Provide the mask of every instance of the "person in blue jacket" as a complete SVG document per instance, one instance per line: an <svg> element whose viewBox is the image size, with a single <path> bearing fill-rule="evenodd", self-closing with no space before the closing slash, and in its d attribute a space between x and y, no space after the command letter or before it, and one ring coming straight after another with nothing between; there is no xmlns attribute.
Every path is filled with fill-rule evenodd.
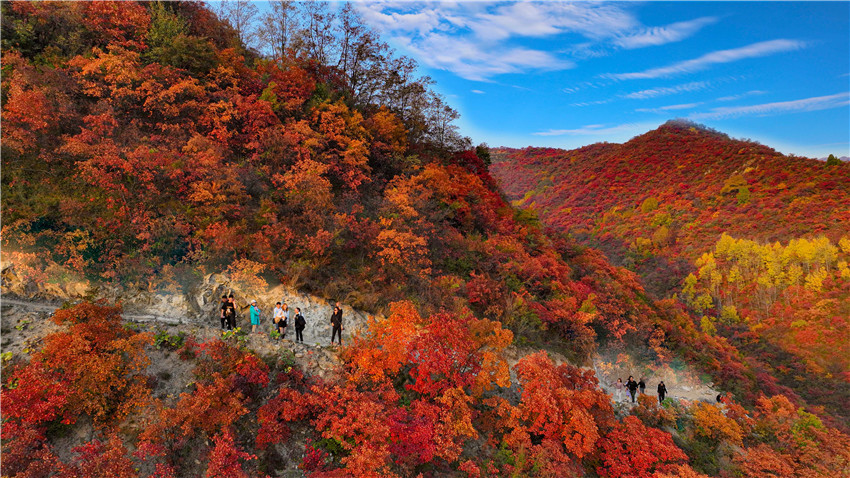
<svg viewBox="0 0 850 478"><path fill-rule="evenodd" d="M252 300L250 307L250 319L252 326L252 333L256 333L257 327L260 323L260 309L258 308L256 300Z"/></svg>

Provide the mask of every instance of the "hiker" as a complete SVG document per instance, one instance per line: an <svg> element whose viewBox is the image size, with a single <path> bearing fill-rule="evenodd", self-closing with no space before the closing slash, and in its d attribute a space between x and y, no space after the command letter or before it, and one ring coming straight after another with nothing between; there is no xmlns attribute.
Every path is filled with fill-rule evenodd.
<svg viewBox="0 0 850 478"><path fill-rule="evenodd" d="M667 392L666 386L662 380L657 387L657 390L659 402L660 405L664 400Z"/></svg>
<svg viewBox="0 0 850 478"><path fill-rule="evenodd" d="M252 300L250 306L250 319L252 327L252 333L256 333L257 326L260 324L260 310L257 305L257 300Z"/></svg>
<svg viewBox="0 0 850 478"><path fill-rule="evenodd" d="M626 384L626 386L630 394L632 403L635 403L635 395L638 388L638 384L634 381L633 376L630 375Z"/></svg>
<svg viewBox="0 0 850 478"><path fill-rule="evenodd" d="M296 314L294 318L294 322L296 335L296 342L303 343L303 331L306 325L306 321L301 313L300 308L296 307Z"/></svg>
<svg viewBox="0 0 850 478"><path fill-rule="evenodd" d="M286 329L288 325L288 320L290 315L290 311L287 303L283 303L282 310L283 311L282 320L278 324L278 331L281 335L282 338L285 338Z"/></svg>
<svg viewBox="0 0 850 478"><path fill-rule="evenodd" d="M619 402L622 400L622 393L624 386L623 382L621 378L618 378L616 384L615 383L616 395L616 401Z"/></svg>
<svg viewBox="0 0 850 478"><path fill-rule="evenodd" d="M276 302L275 307L273 310L273 323L274 331L280 332L281 323L280 323L283 319L284 314L283 313L283 309L281 306L281 302Z"/></svg>
<svg viewBox="0 0 850 478"><path fill-rule="evenodd" d="M642 377L638 383L639 390L639 394L644 396L646 387L645 381L646 380Z"/></svg>
<svg viewBox="0 0 850 478"><path fill-rule="evenodd" d="M342 310L339 302L337 302L332 314L331 319L332 331L332 335L331 344L333 344L334 338L338 333L339 337L339 344L341 345L342 319Z"/></svg>
<svg viewBox="0 0 850 478"><path fill-rule="evenodd" d="M227 326L228 330L234 330L236 327L236 307L234 297L232 293L231 293L228 298L225 311L225 317L227 322Z"/></svg>
<svg viewBox="0 0 850 478"><path fill-rule="evenodd" d="M228 303L227 294L223 295L222 294L220 311L221 329L222 331L227 329L228 323L226 317L226 311L228 307Z"/></svg>

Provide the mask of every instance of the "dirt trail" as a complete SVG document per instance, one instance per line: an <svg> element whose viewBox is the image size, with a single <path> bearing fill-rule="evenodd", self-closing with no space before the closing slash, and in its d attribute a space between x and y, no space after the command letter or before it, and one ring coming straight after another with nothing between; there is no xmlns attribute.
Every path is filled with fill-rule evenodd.
<svg viewBox="0 0 850 478"><path fill-rule="evenodd" d="M48 335L63 328L51 322L50 317L62 305L46 301L30 301L1 297L0 302L0 352L11 352L14 357L28 356L34 351L40 349L42 341ZM330 326L324 327L315 320L309 322L304 334L305 344L298 344L288 339L294 339L294 330L289 330L285 339L275 340L270 337L271 324L267 319L258 329L258 333L248 334L244 340L245 346L261 356L280 354L285 350L291 351L296 361L307 373L325 377L339 364L335 347L330 346ZM203 343L221 337L222 332L219 325L200 324L183 318L149 314L123 313L122 317L126 322L136 324L138 330L154 333L164 331L171 335L176 335L182 332ZM247 318L241 318L238 324L250 333L250 324L246 326ZM351 330L345 330L344 342L350 339Z"/></svg>

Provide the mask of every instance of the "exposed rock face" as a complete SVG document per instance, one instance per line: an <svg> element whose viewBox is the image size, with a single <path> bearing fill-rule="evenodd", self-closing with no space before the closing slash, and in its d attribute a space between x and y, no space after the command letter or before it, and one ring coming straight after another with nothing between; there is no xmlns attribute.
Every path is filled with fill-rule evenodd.
<svg viewBox="0 0 850 478"><path fill-rule="evenodd" d="M201 280L181 290L143 290L109 284L103 285L93 285L89 281L71 279L43 281L28 279L26 274L19 273L15 265L4 260L0 274L2 293L7 299L16 298L32 301L52 302L58 305L67 301L74 302L85 299L92 300L104 299L108 302L122 304L126 319L142 321L154 321L170 324L184 324L220 329L220 303L222 295L234 294L238 312L237 326L250 330L249 308L250 300L256 300L261 311L261 324L258 331L268 333L272 328L272 314L276 302L288 303L290 311L290 319L285 338L295 341L294 322L295 310L298 306L307 323L304 333L304 343L311 345L326 345L330 344L331 330L330 319L333 303L323 298L301 293L280 283L261 291L246 291L224 274L208 274ZM343 314L343 340L350 338L352 334L366 323L368 314L342 304Z"/></svg>

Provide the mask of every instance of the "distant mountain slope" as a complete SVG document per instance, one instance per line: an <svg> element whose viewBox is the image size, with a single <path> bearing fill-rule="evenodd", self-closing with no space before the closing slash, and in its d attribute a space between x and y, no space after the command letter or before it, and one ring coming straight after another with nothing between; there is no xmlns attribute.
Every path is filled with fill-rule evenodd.
<svg viewBox="0 0 850 478"><path fill-rule="evenodd" d="M494 150L491 171L509 197L519 206L532 206L546 224L581 238L590 238L613 258L626 266L635 266L648 252L667 261L694 260L713 246L723 233L760 241L787 241L795 237L825 235L834 241L847 232L850 221L850 169L845 165L828 166L817 160L783 155L768 147L752 142L731 139L725 135L691 123L673 121L623 144L597 144L570 151L547 148L506 149ZM674 282L666 281L663 287L649 286L657 291L667 291L686 275L687 267L673 267L677 272Z"/></svg>
<svg viewBox="0 0 850 478"><path fill-rule="evenodd" d="M747 357L745 361L762 363L782 386L790 387L807 400L836 406L850 397L850 346L846 340L850 329L850 165L783 155L763 145L734 139L696 124L674 121L622 144L596 144L570 151L539 148L493 150L491 172L517 206L534 208L545 224L584 243L602 249L611 261L639 273L643 287L657 298L672 297L686 307L703 333L724 337Z"/></svg>

